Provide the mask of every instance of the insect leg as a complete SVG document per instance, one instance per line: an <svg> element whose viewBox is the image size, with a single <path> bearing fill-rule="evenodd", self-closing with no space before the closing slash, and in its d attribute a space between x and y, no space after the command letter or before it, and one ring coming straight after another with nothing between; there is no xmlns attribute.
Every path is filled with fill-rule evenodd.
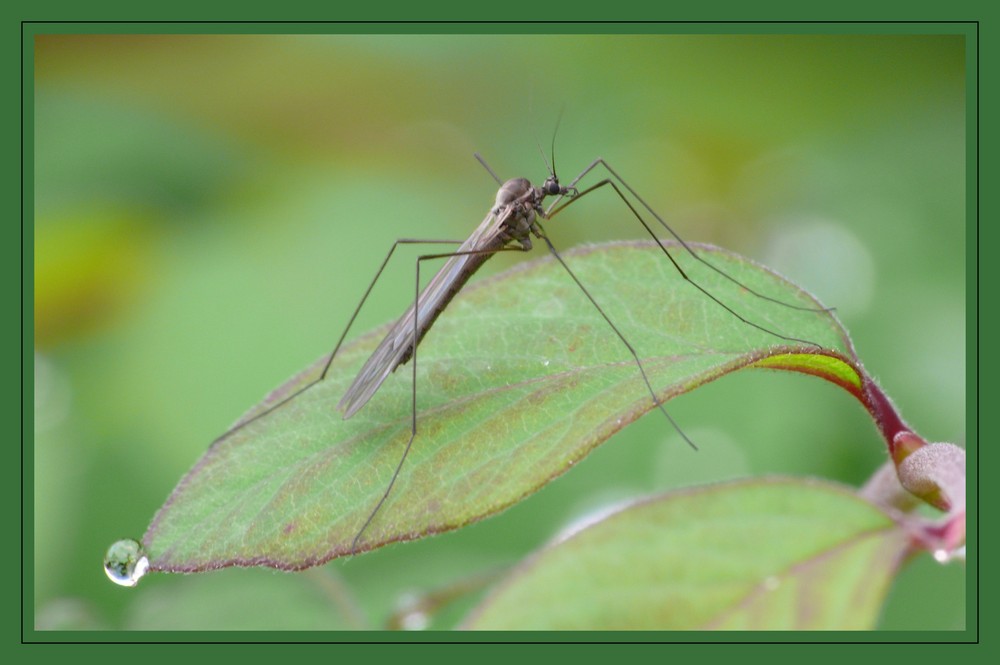
<svg viewBox="0 0 1000 665"><path fill-rule="evenodd" d="M410 244L452 244L461 245L462 241L448 240L429 240L404 238L396 240L386 255L351 316L345 328L328 358L319 376L272 406L261 412L238 422L212 442L213 446L250 423L255 421L271 413L323 380L326 376L333 360L339 350L359 313L367 300L374 286L386 267L395 250L399 245Z"/></svg>
<svg viewBox="0 0 1000 665"><path fill-rule="evenodd" d="M523 245L506 247L424 255L418 257L416 261L415 278L413 332L414 347L411 359L412 364L411 377L411 431L402 455L394 470L391 478L383 493L352 541L351 551L352 555L357 553L358 544L363 535L381 509L391 492L409 453L417 433L417 416L416 385L419 330L420 266L421 262L428 260L449 258L459 256L471 256L492 255L501 251L528 251Z"/></svg>
<svg viewBox="0 0 1000 665"><path fill-rule="evenodd" d="M551 218L588 194L609 184L661 249L684 279L739 320L748 325L780 339L816 347L818 349L823 348L818 344L808 340L782 334L749 320L737 312L690 277L680 266L654 231L613 180L607 177L599 182L577 193L574 197L558 206L554 203L547 212L547 217ZM792 305L759 293L748 287L707 261L674 234L685 248L696 258L722 275L760 298L800 310L824 312L829 310L819 308L815 309ZM584 173L594 168L595 162ZM572 182L578 181L581 175ZM654 211L653 215L660 219ZM598 160L602 165L604 160Z"/></svg>
<svg viewBox="0 0 1000 665"><path fill-rule="evenodd" d="M550 252L558 261L616 334L632 355L654 403L666 417L678 433L694 450L699 449L684 432L666 410L662 403L658 398L649 380L643 365L635 349L586 288L557 251L552 243L536 220L536 225L542 232L538 234L545 242Z"/></svg>
<svg viewBox="0 0 1000 665"><path fill-rule="evenodd" d="M602 166L611 174L612 178L622 185L661 226L671 234L684 249L700 262L752 294L762 299L794 309L806 311L827 312L832 311L836 308L812 307L792 304L763 294L745 285L694 251L682 238L603 158L597 158L588 166L569 184L570 189L587 174L598 166ZM548 207L547 216L557 213L571 203L573 199L557 207L562 197L560 196ZM652 237L656 237L633 207L629 205L633 212L640 220ZM603 182L588 188L583 192L591 191L601 186ZM618 195L625 201L625 198L621 191L615 186ZM684 274L685 279L691 280Z"/></svg>

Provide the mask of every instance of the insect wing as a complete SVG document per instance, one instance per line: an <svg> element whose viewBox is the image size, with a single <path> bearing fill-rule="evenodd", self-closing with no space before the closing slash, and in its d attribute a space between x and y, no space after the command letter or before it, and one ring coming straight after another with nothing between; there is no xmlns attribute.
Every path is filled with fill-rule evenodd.
<svg viewBox="0 0 1000 665"><path fill-rule="evenodd" d="M343 410L345 419L357 412L374 395L390 373L396 369L416 341L414 322L414 306L411 305L392 327L382 341L363 366L337 406ZM432 321L434 314L444 303L452 287L468 278L467 267L471 261L482 260L481 256L461 253L476 250L490 245L501 232L508 216L514 212L514 206L507 206L496 213L491 211L479 226L445 263L420 294L417 300L417 325L423 327L423 322ZM423 335L418 327L417 334Z"/></svg>

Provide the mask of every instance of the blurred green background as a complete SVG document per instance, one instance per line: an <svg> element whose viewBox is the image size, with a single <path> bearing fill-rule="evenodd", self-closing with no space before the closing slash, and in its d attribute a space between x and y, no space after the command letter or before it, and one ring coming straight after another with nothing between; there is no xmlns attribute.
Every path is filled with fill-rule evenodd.
<svg viewBox="0 0 1000 665"><path fill-rule="evenodd" d="M731 376L670 402L671 413L703 449L693 454L657 416L646 417L611 440L577 468L508 512L461 531L368 554L299 575L257 569L147 578L135 591L113 587L100 569L104 550L119 537L139 537L174 485L225 428L265 393L330 349L394 238L465 238L492 205L497 185L471 155L478 150L502 177L545 177L537 145L548 146L561 111L555 158L564 182L602 155L687 239L715 243L763 261L837 308L862 358L915 429L929 439L965 443L965 40L959 36L319 36L39 36L35 43L35 290L34 588L37 628L335 628L382 625L405 593L433 588L519 560L569 522L609 502L690 484L760 474L814 475L859 485L885 460L884 447L865 412L844 391L805 376L760 372ZM891 630L965 627L964 566L939 566L924 554L909 562L893 590L880 626ZM547 227L557 245L643 237L642 231L608 191L574 206ZM389 268L357 326L358 332L398 316L412 293L412 250ZM448 626L475 598L451 606L430 627ZM490 274L526 257L501 256L482 270Z"/></svg>

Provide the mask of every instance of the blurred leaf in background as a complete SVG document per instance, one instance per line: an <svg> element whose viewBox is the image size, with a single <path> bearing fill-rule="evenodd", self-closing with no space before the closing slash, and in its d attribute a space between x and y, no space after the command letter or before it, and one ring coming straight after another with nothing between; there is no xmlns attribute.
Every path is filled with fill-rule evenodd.
<svg viewBox="0 0 1000 665"><path fill-rule="evenodd" d="M479 150L501 177L543 178L546 169L535 145L547 146L561 109L565 109L554 149L564 182L601 155L687 239L708 242L757 258L836 306L867 364L919 432L960 443L965 433L965 40L959 35L796 36L792 35L333 35L269 36L43 35L35 40L35 626L49 628L337 627L383 624L404 591L432 587L518 560L576 517L604 504L678 486L764 473L807 474L858 485L885 459L881 441L858 406L830 386L782 373L733 376L671 403L671 412L703 447L693 454L656 418L641 419L552 486L496 518L455 533L331 564L324 570L353 600L355 616L333 603L315 611L317 578L258 570L219 572L185 579L158 575L131 593L112 587L99 568L104 549L116 538L139 535L171 489L217 435L266 392L331 348L386 250L397 237L465 238L492 205L496 184L471 156ZM897 583L882 621L883 628L962 628L965 623L964 571L925 558L914 561ZM609 192L576 205L548 225L557 247L644 234ZM396 317L412 295L412 256L404 253L381 279L356 331ZM498 271L521 257L498 257L483 272ZM252 584L259 606L238 601ZM912 598L937 598L933 608Z"/></svg>

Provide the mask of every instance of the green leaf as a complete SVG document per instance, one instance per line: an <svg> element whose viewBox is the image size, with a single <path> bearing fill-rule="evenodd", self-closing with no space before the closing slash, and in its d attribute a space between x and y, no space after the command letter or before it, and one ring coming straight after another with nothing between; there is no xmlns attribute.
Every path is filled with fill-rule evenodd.
<svg viewBox="0 0 1000 665"><path fill-rule="evenodd" d="M548 256L493 278L475 281L457 296L420 345L417 371L418 433L394 488L359 542L359 550L452 529L501 511L571 468L596 446L655 406L632 356L561 266ZM277 409L218 440L186 476L156 516L143 539L152 571L197 571L232 565L266 565L286 569L302 569L351 552L352 543L384 492L410 438L411 365L393 374L368 404L350 420L343 420L335 405L383 333L383 328L343 346L325 380ZM771 356L838 358L841 366L854 367L847 335L830 313L795 309L758 298L673 246L673 253L689 276L742 315L776 332L813 341L825 350L781 339L745 324L682 279L658 246L648 243L620 243L566 251L567 263L634 347L661 401ZM758 264L715 248L698 246L699 253L749 287L776 299L814 309L818 306L812 297ZM271 394L240 421L262 412L319 375L323 359Z"/></svg>
<svg viewBox="0 0 1000 665"><path fill-rule="evenodd" d="M632 505L559 541L524 562L474 611L467 629L611 630L620 629L853 630L873 628L894 574L909 548L910 536L877 508L856 496L848 488L799 480L767 479L732 483L673 493Z"/></svg>

